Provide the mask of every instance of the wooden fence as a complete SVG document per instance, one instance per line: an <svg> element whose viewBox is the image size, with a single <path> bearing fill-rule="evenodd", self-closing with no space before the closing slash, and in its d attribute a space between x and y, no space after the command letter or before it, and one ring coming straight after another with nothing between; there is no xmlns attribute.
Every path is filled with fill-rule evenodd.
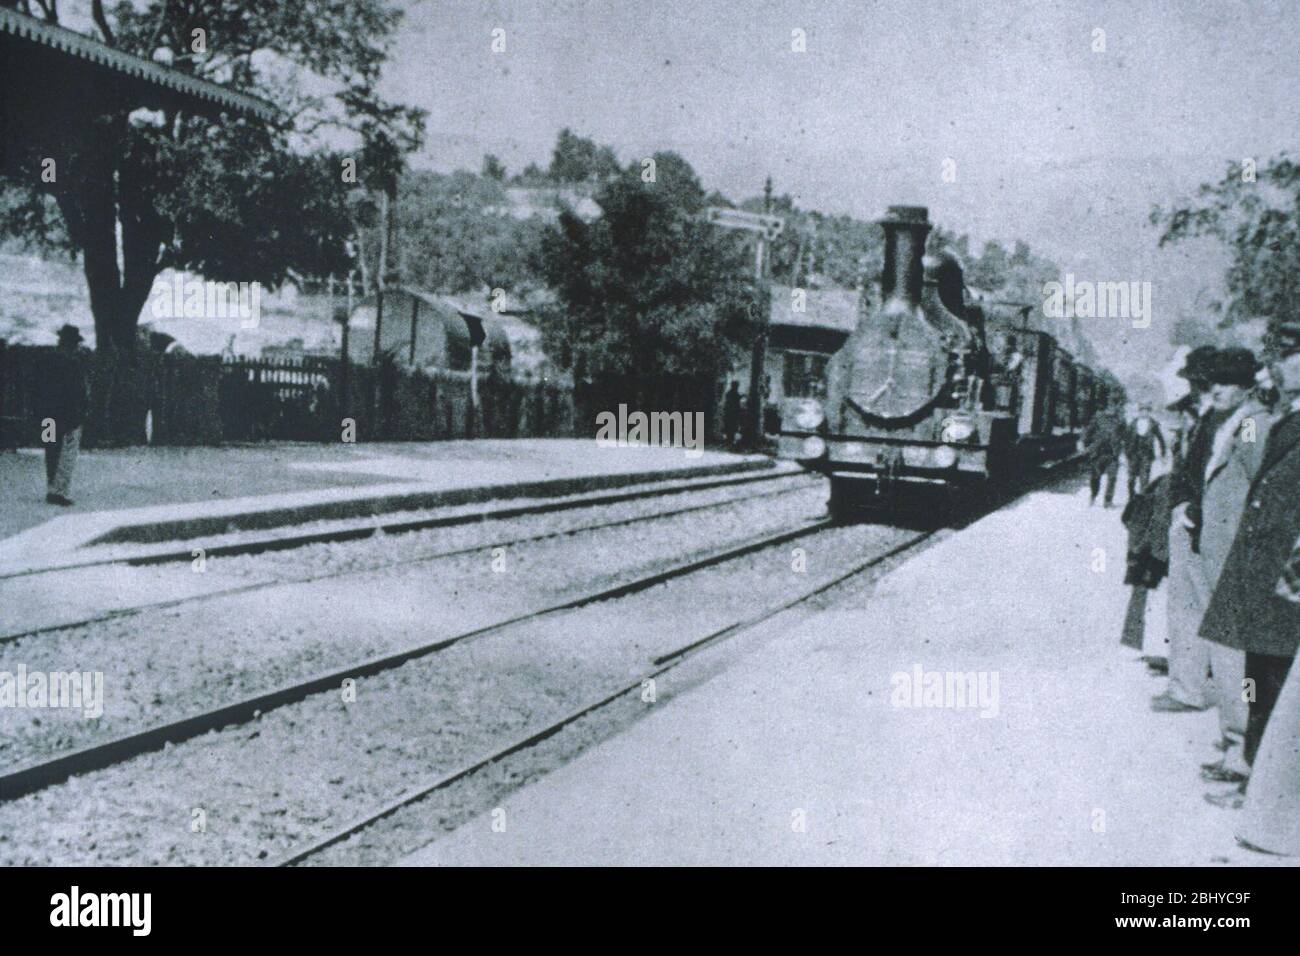
<svg viewBox="0 0 1300 956"><path fill-rule="evenodd" d="M117 442L187 445L240 441L339 441L347 429L357 441L437 440L472 437L561 437L575 434L574 394L569 387L545 383L520 383L493 373L479 376L477 414L471 406L469 373L445 370L413 371L393 366L345 366L335 359L259 359L203 357L145 352L112 360L84 351L92 403L85 438L88 444L106 444L105 435L118 435ZM51 347L11 346L0 341L0 446L34 446L39 443L40 383L53 351Z"/></svg>

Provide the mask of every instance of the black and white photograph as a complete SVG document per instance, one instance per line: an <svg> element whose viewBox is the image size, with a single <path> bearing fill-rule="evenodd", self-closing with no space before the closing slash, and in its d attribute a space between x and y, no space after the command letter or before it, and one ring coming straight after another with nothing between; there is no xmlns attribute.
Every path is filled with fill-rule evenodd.
<svg viewBox="0 0 1300 956"><path fill-rule="evenodd" d="M1071 907L1116 935L1158 925L1242 940L1258 901L1239 881L1300 862L1300 239L1300 4L1278 0L0 0L0 870L71 875L27 922L145 937L164 906L113 884L152 870L259 871L249 887L306 887L304 869L585 868L856 868L953 871L963 885L1046 868L1103 871L1117 890Z"/></svg>

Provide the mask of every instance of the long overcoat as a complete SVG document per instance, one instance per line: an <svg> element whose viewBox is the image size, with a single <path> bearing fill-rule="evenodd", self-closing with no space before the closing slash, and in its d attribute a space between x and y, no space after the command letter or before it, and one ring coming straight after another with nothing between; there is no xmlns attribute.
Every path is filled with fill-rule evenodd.
<svg viewBox="0 0 1300 956"><path fill-rule="evenodd" d="M1260 466L1250 485L1242 515L1199 631L1201 636L1220 644L1254 653L1284 657L1294 657L1300 638L1300 606L1275 595L1275 588L1300 530L1300 411L1288 410L1269 431Z"/></svg>
<svg viewBox="0 0 1300 956"><path fill-rule="evenodd" d="M1251 400L1236 418L1232 436L1217 456L1211 446L1201 498L1201 525L1199 533L1199 559L1195 565L1203 601L1207 604L1225 565L1239 526L1253 479L1259 470L1271 425L1276 421L1266 407Z"/></svg>

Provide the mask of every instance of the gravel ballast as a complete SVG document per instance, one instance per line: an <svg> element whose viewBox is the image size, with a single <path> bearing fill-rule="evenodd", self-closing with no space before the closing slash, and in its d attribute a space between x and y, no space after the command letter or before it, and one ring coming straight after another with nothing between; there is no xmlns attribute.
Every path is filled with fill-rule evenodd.
<svg viewBox="0 0 1300 956"><path fill-rule="evenodd" d="M335 829L413 786L454 769L638 676L655 656L813 587L859 561L903 542L911 533L884 528L860 527L830 530L673 581L640 594L531 622L356 683L354 700L341 692L321 694L265 715L253 723L223 730L0 806L0 860L9 863L249 863L278 858L303 841ZM463 813L491 798L492 787L512 779L507 765L456 787Z"/></svg>

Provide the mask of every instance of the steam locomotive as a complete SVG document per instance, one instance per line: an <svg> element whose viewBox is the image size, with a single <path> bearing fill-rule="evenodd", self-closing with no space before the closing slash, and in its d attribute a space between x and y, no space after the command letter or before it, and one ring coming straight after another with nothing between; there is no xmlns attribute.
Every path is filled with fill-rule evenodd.
<svg viewBox="0 0 1300 956"><path fill-rule="evenodd" d="M830 478L830 515L841 522L900 507L900 496L911 490L938 491L947 507L972 507L1046 465L1073 454L1080 433L1096 411L1118 398L1118 383L1072 358L1049 333L1016 326L1017 311L1000 312L970 303L960 263L948 254L924 255L930 225L926 207L891 206L881 223L886 237L879 310L862 318L843 346L828 361L824 399L801 399L784 411L778 453Z"/></svg>

